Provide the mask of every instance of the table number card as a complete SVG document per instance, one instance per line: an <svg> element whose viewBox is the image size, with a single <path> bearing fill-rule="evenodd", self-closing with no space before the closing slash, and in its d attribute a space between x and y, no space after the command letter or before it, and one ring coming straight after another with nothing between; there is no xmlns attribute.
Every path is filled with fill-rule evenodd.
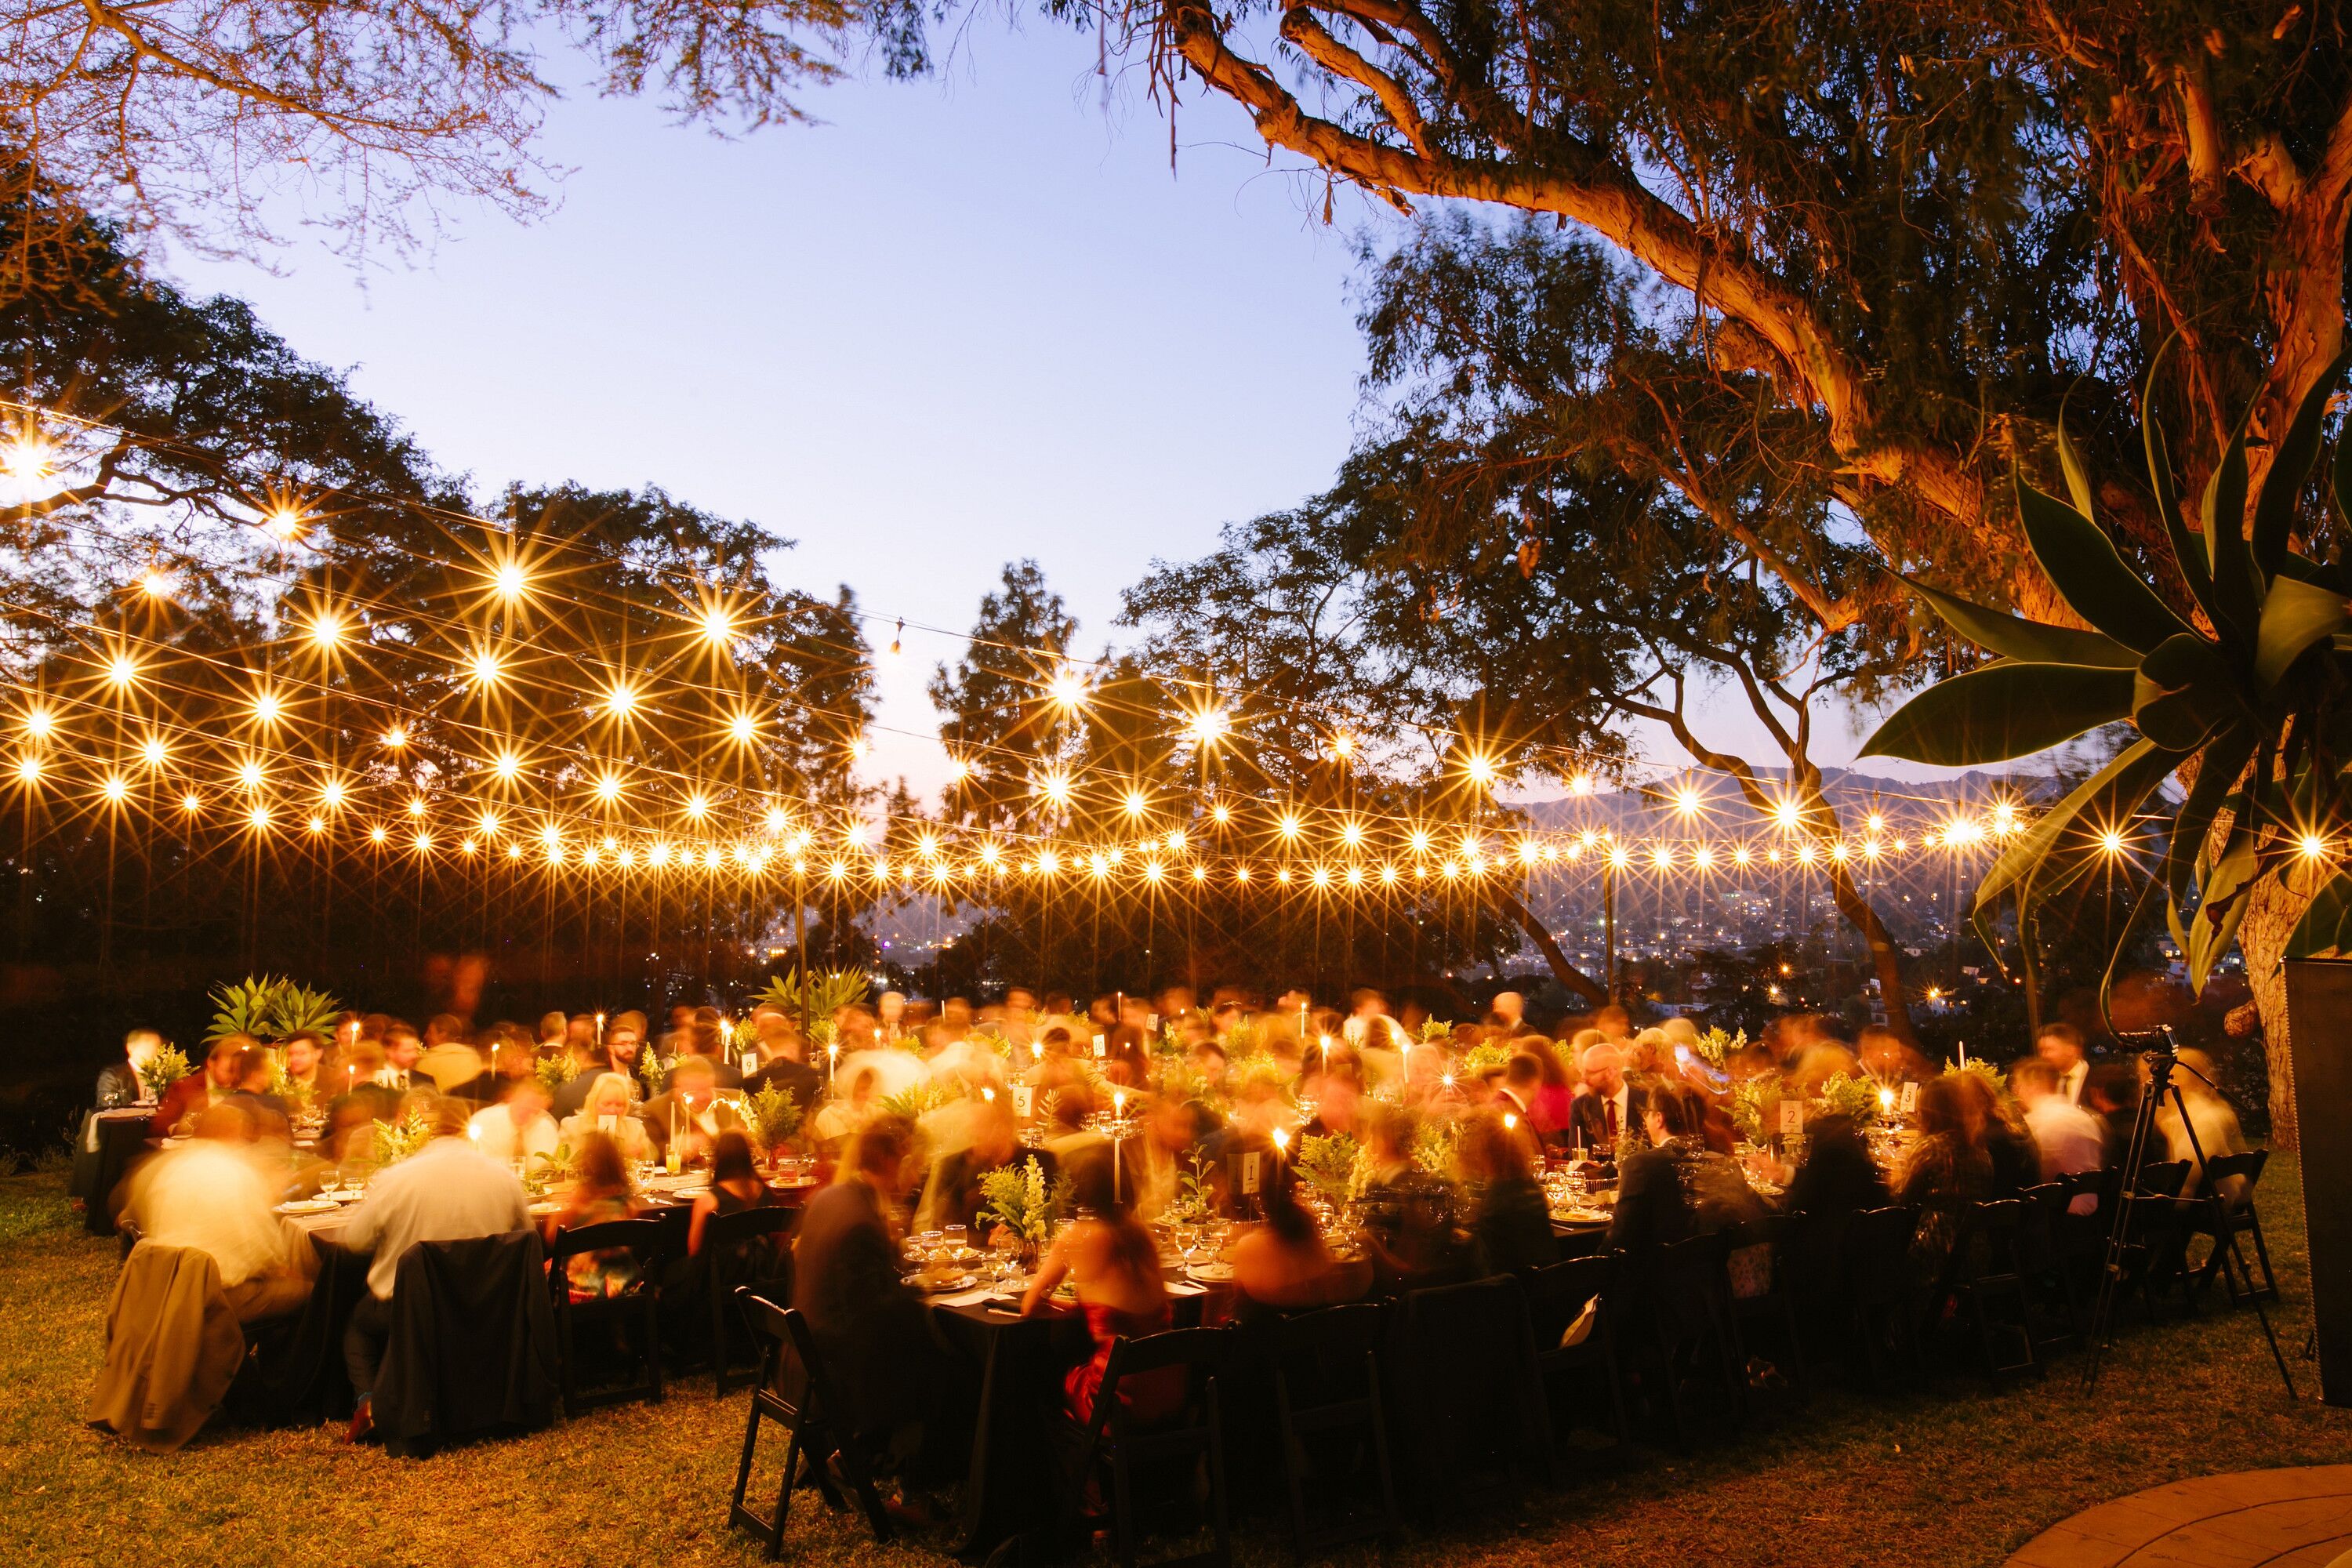
<svg viewBox="0 0 2352 1568"><path fill-rule="evenodd" d="M1780 1103L1780 1132L1785 1136L1801 1135L1803 1131L1805 1108L1802 1101L1792 1099L1783 1099Z"/></svg>
<svg viewBox="0 0 2352 1568"><path fill-rule="evenodd" d="M1106 1040L1103 1035L1097 1034L1093 1037L1092 1047L1094 1058L1101 1058L1106 1056Z"/></svg>
<svg viewBox="0 0 2352 1568"><path fill-rule="evenodd" d="M1899 1105L1901 1112L1907 1115L1916 1112L1921 1087L1914 1081L1902 1085Z"/></svg>
<svg viewBox="0 0 2352 1568"><path fill-rule="evenodd" d="M1254 1194L1259 1193L1261 1186L1261 1154L1256 1152L1244 1152L1241 1157L1241 1190L1244 1194Z"/></svg>
<svg viewBox="0 0 2352 1568"><path fill-rule="evenodd" d="M1032 1085L1015 1085L1013 1091L1016 1115L1024 1120L1033 1118L1034 1113L1034 1090Z"/></svg>

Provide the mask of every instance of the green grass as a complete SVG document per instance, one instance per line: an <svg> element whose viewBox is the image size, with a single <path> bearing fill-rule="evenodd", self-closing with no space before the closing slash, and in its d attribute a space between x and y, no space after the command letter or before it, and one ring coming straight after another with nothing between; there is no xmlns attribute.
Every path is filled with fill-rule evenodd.
<svg viewBox="0 0 2352 1568"><path fill-rule="evenodd" d="M664 1405L610 1408L530 1437L410 1462L342 1445L326 1429L213 1433L173 1458L144 1457L82 1426L79 1414L100 1358L103 1307L117 1267L113 1244L81 1233L52 1173L0 1179L0 1561L65 1564L258 1563L733 1564L758 1556L723 1521L746 1395L715 1402L707 1378L684 1380ZM2250 1313L2127 1331L2095 1399L2081 1393L2075 1362L1998 1396L1962 1380L1919 1396L1881 1402L1824 1389L1811 1409L1687 1461L1649 1452L1633 1468L1441 1534L1412 1534L1390 1557L1402 1563L1990 1564L2056 1520L2118 1495L2186 1477L2239 1469L2352 1459L2352 1414L2284 1400ZM2263 1185L2263 1209L2287 1300L2276 1321L2292 1359L2310 1325L2297 1169L2281 1159ZM940 1563L936 1543L881 1550L803 1498L795 1563ZM1244 1529L1244 1555L1253 1565L1287 1560L1277 1533L1260 1522ZM1378 1561L1368 1547L1341 1556L1349 1564ZM2299 1382L2315 1384L2315 1368L2295 1361Z"/></svg>

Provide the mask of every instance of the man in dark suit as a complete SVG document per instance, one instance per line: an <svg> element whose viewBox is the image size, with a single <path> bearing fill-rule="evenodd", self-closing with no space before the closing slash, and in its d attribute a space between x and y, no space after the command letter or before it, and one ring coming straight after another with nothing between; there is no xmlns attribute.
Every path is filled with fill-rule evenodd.
<svg viewBox="0 0 2352 1568"><path fill-rule="evenodd" d="M1586 1090L1572 1101L1572 1135L1575 1145L1601 1158L1612 1155L1624 1131L1640 1128L1647 1100L1646 1091L1626 1079L1622 1057L1613 1046L1604 1043L1588 1047L1579 1062Z"/></svg>
<svg viewBox="0 0 2352 1568"><path fill-rule="evenodd" d="M162 1035L152 1029L132 1029L124 1039L124 1058L103 1068L98 1077L96 1103L99 1109L107 1110L134 1105L153 1098L147 1086L145 1074L164 1044Z"/></svg>
<svg viewBox="0 0 2352 1568"><path fill-rule="evenodd" d="M803 1211L793 1243L793 1305L804 1317L857 1430L877 1448L909 1460L929 1445L940 1447L941 1402L948 1386L948 1369L922 1302L901 1279L887 1216L903 1194L907 1163L915 1135L911 1121L886 1115L851 1139L834 1184L813 1197Z"/></svg>
<svg viewBox="0 0 2352 1568"><path fill-rule="evenodd" d="M762 1059L761 1068L743 1079L741 1087L748 1096L772 1086L790 1091L797 1104L804 1110L813 1110L824 1094L824 1075L802 1060L802 1038L781 1010L764 1006L753 1014L753 1021L759 1032L759 1047Z"/></svg>

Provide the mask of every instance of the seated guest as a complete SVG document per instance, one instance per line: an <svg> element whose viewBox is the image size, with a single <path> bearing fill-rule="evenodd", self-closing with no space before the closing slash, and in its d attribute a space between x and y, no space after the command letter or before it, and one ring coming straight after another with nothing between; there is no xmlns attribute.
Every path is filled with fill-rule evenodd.
<svg viewBox="0 0 2352 1568"><path fill-rule="evenodd" d="M1126 1205L1125 1189L1114 1183L1112 1161L1105 1150L1079 1159L1071 1170L1075 1215L1049 1245L1021 1306L1024 1317L1043 1311L1062 1279L1070 1278L1094 1347L1092 1357L1068 1372L1064 1380L1065 1405L1074 1420L1088 1422L1115 1340L1138 1338L1170 1329L1173 1321L1154 1240ZM1147 1424L1171 1415L1181 1407L1187 1385L1183 1368L1170 1366L1123 1383L1119 1391L1131 1418Z"/></svg>
<svg viewBox="0 0 2352 1568"><path fill-rule="evenodd" d="M2089 1068L2083 1033L2070 1023L2053 1022L2042 1025L2034 1035L2034 1056L2053 1069L2059 1090L2070 1103L2081 1104L2087 1086Z"/></svg>
<svg viewBox="0 0 2352 1568"><path fill-rule="evenodd" d="M477 1147L488 1157L509 1163L520 1158L527 1163L534 1157L553 1155L562 1139L550 1110L551 1098L544 1084L534 1076L508 1082L500 1101L474 1113L469 1121L469 1131Z"/></svg>
<svg viewBox="0 0 2352 1568"><path fill-rule="evenodd" d="M2137 1117L2141 1089L2133 1067L2112 1060L2104 1062L2088 1076L2084 1102L2101 1121L2103 1134L2103 1168L2121 1168L2126 1163ZM2144 1157L2156 1158L2156 1151L2150 1150Z"/></svg>
<svg viewBox="0 0 2352 1568"><path fill-rule="evenodd" d="M247 1048L257 1049L257 1042L246 1035L227 1035L212 1041L202 1070L184 1077L166 1091L150 1121L150 1136L162 1137L192 1132L195 1115L238 1091L241 1073L240 1053Z"/></svg>
<svg viewBox="0 0 2352 1568"><path fill-rule="evenodd" d="M126 1214L145 1238L163 1246L191 1248L212 1257L231 1306L241 1323L295 1311L309 1300L318 1268L318 1255L309 1235L271 1212L280 1194L248 1148L257 1130L249 1110L230 1100L197 1113L194 1139L184 1147L166 1151L138 1170Z"/></svg>
<svg viewBox="0 0 2352 1568"><path fill-rule="evenodd" d="M320 1035L303 1030L289 1037L283 1042L285 1083L314 1105L321 1105L331 1096L332 1086L326 1081L323 1066L325 1045Z"/></svg>
<svg viewBox="0 0 2352 1568"><path fill-rule="evenodd" d="M894 1226L916 1131L903 1117L877 1116L849 1141L832 1184L809 1199L795 1230L793 1305L803 1314L840 1391L856 1430L901 1460L946 1448L940 1422L944 1358L931 1332L927 1309L901 1278Z"/></svg>
<svg viewBox="0 0 2352 1568"><path fill-rule="evenodd" d="M415 1068L444 1094L454 1093L481 1079L487 1070L481 1055L469 1041L464 1022L452 1015L442 1014L428 1020L423 1039L423 1049Z"/></svg>
<svg viewBox="0 0 2352 1568"><path fill-rule="evenodd" d="M373 1428L371 1397L393 1322L391 1300L401 1258L417 1243L467 1239L522 1231L529 1226L525 1191L510 1169L474 1151L465 1134L467 1121L463 1102L442 1101L436 1107L433 1136L420 1152L377 1173L340 1239L352 1252L373 1252L365 1293L352 1310L344 1339L344 1362L359 1402L345 1437L354 1442Z"/></svg>
<svg viewBox="0 0 2352 1568"><path fill-rule="evenodd" d="M1696 1207L1686 1178L1706 1152L1698 1135L1698 1115L1690 1096L1660 1090L1647 1097L1643 1109L1645 1145L1620 1159L1618 1196L1608 1237L1612 1249L1635 1250L1679 1242L1698 1232Z"/></svg>
<svg viewBox="0 0 2352 1568"><path fill-rule="evenodd" d="M1972 1204L1989 1200L1992 1190L1992 1161L1977 1136L1968 1091L1956 1080L1969 1075L1950 1073L1929 1080L1921 1089L1918 1107L1920 1136L1911 1148L1896 1192L1897 1202L1920 1209L1911 1250L1916 1275L1923 1285L1939 1280L1958 1238L1960 1215Z"/></svg>
<svg viewBox="0 0 2352 1568"><path fill-rule="evenodd" d="M543 1235L551 1242L560 1231L636 1217L642 1209L618 1147L612 1136L590 1131L575 1154L573 1182L561 1211L542 1220ZM572 1300L579 1301L625 1294L637 1283L640 1269L635 1257L627 1247L610 1247L574 1255L565 1260L566 1280Z"/></svg>
<svg viewBox="0 0 2352 1568"><path fill-rule="evenodd" d="M576 1149L592 1134L600 1132L614 1140L624 1160L634 1162L653 1159L654 1146L643 1122L637 1118L630 1080L614 1072L604 1072L593 1075L581 1110L562 1122L562 1142Z"/></svg>
<svg viewBox="0 0 2352 1568"><path fill-rule="evenodd" d="M2191 1169L2182 1195L2192 1194L2202 1180L2202 1160L2247 1152L2250 1146L2244 1139L2236 1112L2214 1085L2215 1066L2206 1052L2185 1047L2177 1052L2179 1065L2170 1079L2189 1113L2186 1126L2170 1093L2158 1102L2152 1130L2163 1138L2167 1159L2189 1162ZM2242 1177L2233 1184L2242 1187Z"/></svg>
<svg viewBox="0 0 2352 1568"><path fill-rule="evenodd" d="M926 1117L924 1126L930 1132L931 1160L915 1219L917 1229L939 1229L950 1225L973 1226L986 1204L982 1184L985 1175L1011 1163L1020 1151L1017 1128L1008 1098L964 1100Z"/></svg>
<svg viewBox="0 0 2352 1568"><path fill-rule="evenodd" d="M387 1026L383 1038L384 1067L376 1074L376 1084L397 1094L405 1094L413 1089L426 1087L430 1081L417 1069L424 1049L423 1040L411 1026L394 1020Z"/></svg>
<svg viewBox="0 0 2352 1568"><path fill-rule="evenodd" d="M613 1068L607 1048L596 1045L592 1033L586 1040L569 1039L564 1049L570 1074L557 1090L551 1110L560 1120L567 1120L579 1112L597 1078ZM633 1085L638 1084L635 1071L625 1072L625 1079Z"/></svg>
<svg viewBox="0 0 2352 1568"><path fill-rule="evenodd" d="M1542 1130L1535 1127L1533 1108L1542 1088L1540 1062L1531 1054L1523 1050L1512 1053L1494 1088L1491 1103L1497 1109L1507 1111L1540 1133Z"/></svg>
<svg viewBox="0 0 2352 1568"><path fill-rule="evenodd" d="M1864 1210L1886 1206L1891 1199L1885 1178L1870 1154L1857 1123L1849 1116L1827 1113L1806 1124L1805 1153L1788 1186L1785 1205L1790 1213L1801 1213L1820 1220L1839 1218Z"/></svg>
<svg viewBox="0 0 2352 1568"><path fill-rule="evenodd" d="M878 1075L871 1067L860 1067L850 1076L846 1096L828 1096L812 1121L810 1137L821 1147L831 1147L855 1135L878 1114Z"/></svg>
<svg viewBox="0 0 2352 1568"><path fill-rule="evenodd" d="M145 1076L166 1043L156 1030L141 1028L129 1031L124 1039L124 1058L102 1068L98 1078L96 1104L100 1110L115 1109L154 1100L156 1097Z"/></svg>
<svg viewBox="0 0 2352 1568"><path fill-rule="evenodd" d="M1507 1124L1503 1114L1490 1110L1469 1116L1463 1124L1455 1155L1469 1197L1468 1228L1480 1273L1487 1275L1513 1272L1559 1260L1546 1200L1531 1167L1528 1137Z"/></svg>
<svg viewBox="0 0 2352 1568"><path fill-rule="evenodd" d="M1574 1100L1571 1120L1572 1142L1593 1158L1612 1159L1625 1132L1643 1127L1647 1091L1628 1082L1621 1055L1615 1047L1604 1041L1587 1047L1578 1060L1585 1091Z"/></svg>
<svg viewBox="0 0 2352 1568"><path fill-rule="evenodd" d="M1264 1224L1244 1233L1230 1248L1235 1286L1246 1301L1278 1310L1306 1310L1360 1300L1370 1287L1373 1268L1368 1260L1343 1262L1334 1258L1314 1217L1297 1201L1295 1178L1285 1172L1265 1184L1263 1194Z"/></svg>
<svg viewBox="0 0 2352 1568"><path fill-rule="evenodd" d="M1075 1082L1055 1092L1043 1148L1064 1163L1108 1142L1105 1134L1086 1126L1095 1110L1095 1100L1092 1091L1082 1082Z"/></svg>
<svg viewBox="0 0 2352 1568"><path fill-rule="evenodd" d="M761 1065L758 1072L746 1076L742 1087L747 1094L754 1095L770 1087L788 1091L804 1110L814 1107L823 1097L824 1075L805 1062L805 1041L782 1010L768 1004L755 1010L752 1020L757 1030Z"/></svg>
<svg viewBox="0 0 2352 1568"><path fill-rule="evenodd" d="M2039 1181L2039 1154L2014 1100L1987 1075L1969 1071L1954 1074L1965 1099L1973 1139L1985 1152L1991 1165L1993 1198L2008 1198Z"/></svg>
<svg viewBox="0 0 2352 1568"><path fill-rule="evenodd" d="M658 1158L665 1158L675 1143L682 1164L706 1160L719 1131L743 1126L736 1106L717 1099L716 1064L709 1058L688 1055L674 1063L664 1093L646 1102L637 1112Z"/></svg>
<svg viewBox="0 0 2352 1568"><path fill-rule="evenodd" d="M262 1136L282 1136L289 1110L282 1098L271 1090L272 1059L269 1053L256 1042L239 1049L232 1070L235 1088L230 1098L240 1100L257 1116Z"/></svg>
<svg viewBox="0 0 2352 1568"><path fill-rule="evenodd" d="M771 1205L774 1196L757 1169L751 1143L744 1132L731 1129L720 1133L714 1143L709 1191L695 1198L688 1222L688 1256L700 1255L707 1222L711 1218Z"/></svg>
<svg viewBox="0 0 2352 1568"><path fill-rule="evenodd" d="M645 1043L647 1037L647 1023L642 1012L631 1010L618 1015L609 1021L604 1033L604 1058L612 1069L629 1077L643 1089L647 1084Z"/></svg>
<svg viewBox="0 0 2352 1568"><path fill-rule="evenodd" d="M2011 1070L2009 1083L2021 1106L2036 1151L2039 1180L2046 1182L2103 1169L2105 1150L2105 1129L2097 1115L2069 1100L2063 1089L2059 1069L2038 1056L2019 1061ZM2069 1204L2069 1213L2088 1215L2097 1208L2096 1194L2080 1193Z"/></svg>

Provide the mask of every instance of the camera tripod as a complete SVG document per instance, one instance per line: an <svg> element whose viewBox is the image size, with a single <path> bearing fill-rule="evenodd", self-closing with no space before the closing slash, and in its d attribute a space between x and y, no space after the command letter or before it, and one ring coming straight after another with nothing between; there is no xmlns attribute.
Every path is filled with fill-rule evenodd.
<svg viewBox="0 0 2352 1568"><path fill-rule="evenodd" d="M2164 1026L2154 1033L2158 1044L2141 1054L2149 1074L2147 1089L2139 1100L2123 1167L2125 1177L2106 1243L2090 1330L2090 1357L2084 1377L2085 1392L2095 1390L2105 1349L2113 1342L2116 1313L2128 1260L2135 1252L2148 1250L2147 1244L2134 1239L2134 1215L2144 1204L2163 1212L2173 1212L2183 1200L2174 1194L2141 1192L2139 1179L2154 1131L2155 1114L2168 1093L2188 1140L2200 1183L2206 1162L2182 1091L2172 1075L2182 1069L2212 1086L2203 1075L2179 1062L2171 1030ZM2209 1205L2213 1233L2213 1256L2222 1271L2226 1289L2234 1299L2242 1294L2253 1306L2273 1358L2291 1400L2297 1391L2239 1243L2239 1223L2232 1202L2217 1194L2200 1201ZM2180 1263L2185 1274L2187 1264L2185 1241Z"/></svg>

